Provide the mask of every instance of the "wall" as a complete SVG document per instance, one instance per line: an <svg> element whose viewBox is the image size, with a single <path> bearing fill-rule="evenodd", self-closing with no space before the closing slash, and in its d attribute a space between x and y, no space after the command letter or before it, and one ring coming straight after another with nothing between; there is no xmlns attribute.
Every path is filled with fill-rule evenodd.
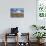
<svg viewBox="0 0 46 46"><path fill-rule="evenodd" d="M22 32L30 32L30 36L32 36L32 32L33 32L31 28L29 27L33 24L36 24L36 0L0 0L0 34L2 34L6 32L7 31L8 33L7 29L9 29L9 28L18 26L19 27L19 31ZM18 7L24 8L24 18L11 18L10 15L10 8L20 8Z"/></svg>

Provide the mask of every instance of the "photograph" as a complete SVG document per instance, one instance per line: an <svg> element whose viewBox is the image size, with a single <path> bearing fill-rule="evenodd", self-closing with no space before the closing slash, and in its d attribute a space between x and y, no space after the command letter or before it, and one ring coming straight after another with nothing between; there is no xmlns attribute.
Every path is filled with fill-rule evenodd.
<svg viewBox="0 0 46 46"><path fill-rule="evenodd" d="M0 0L0 46L46 46L46 0Z"/></svg>
<svg viewBox="0 0 46 46"><path fill-rule="evenodd" d="M11 8L10 10L11 14L10 12L11 17L24 17L24 8Z"/></svg>

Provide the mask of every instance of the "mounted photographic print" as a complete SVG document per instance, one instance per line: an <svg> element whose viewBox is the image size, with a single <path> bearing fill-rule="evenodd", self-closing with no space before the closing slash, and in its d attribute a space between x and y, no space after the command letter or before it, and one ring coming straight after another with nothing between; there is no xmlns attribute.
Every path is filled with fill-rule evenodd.
<svg viewBox="0 0 46 46"><path fill-rule="evenodd" d="M24 17L24 8L11 8L10 10L11 14L10 12L11 16L12 17Z"/></svg>

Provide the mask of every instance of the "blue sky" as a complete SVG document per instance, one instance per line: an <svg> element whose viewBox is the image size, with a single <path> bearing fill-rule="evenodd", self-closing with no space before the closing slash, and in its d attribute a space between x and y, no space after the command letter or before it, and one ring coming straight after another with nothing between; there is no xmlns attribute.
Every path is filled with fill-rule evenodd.
<svg viewBox="0 0 46 46"><path fill-rule="evenodd" d="M11 8L11 12L14 12L19 11L24 12L24 8Z"/></svg>

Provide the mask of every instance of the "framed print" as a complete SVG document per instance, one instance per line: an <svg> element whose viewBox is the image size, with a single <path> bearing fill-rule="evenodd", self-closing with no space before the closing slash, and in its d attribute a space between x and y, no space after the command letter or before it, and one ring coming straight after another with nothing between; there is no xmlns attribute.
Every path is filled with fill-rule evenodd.
<svg viewBox="0 0 46 46"><path fill-rule="evenodd" d="M10 12L11 16L12 17L24 17L24 8L11 8L10 10L11 14Z"/></svg>

